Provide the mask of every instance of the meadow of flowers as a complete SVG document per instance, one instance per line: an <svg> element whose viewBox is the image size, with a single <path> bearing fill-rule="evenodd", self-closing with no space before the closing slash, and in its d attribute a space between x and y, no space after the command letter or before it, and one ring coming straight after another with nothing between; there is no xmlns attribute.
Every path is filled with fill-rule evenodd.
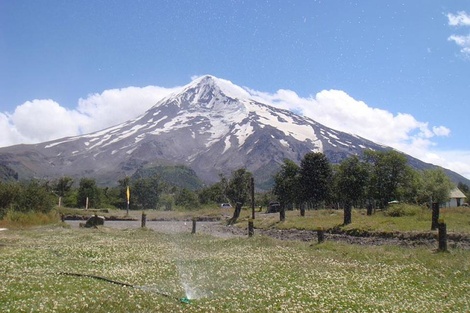
<svg viewBox="0 0 470 313"><path fill-rule="evenodd" d="M422 248L404 248L388 246L372 247L326 242L322 244L280 241L259 236L225 239L196 234L165 234L143 229L118 230L105 228L91 229L75 229L56 227L41 227L30 230L0 231L0 312L470 312L470 251L452 250L448 253L438 253ZM127 287L88 277L60 275L61 272L97 275L136 286ZM184 297L192 299L189 305L178 300Z"/></svg>

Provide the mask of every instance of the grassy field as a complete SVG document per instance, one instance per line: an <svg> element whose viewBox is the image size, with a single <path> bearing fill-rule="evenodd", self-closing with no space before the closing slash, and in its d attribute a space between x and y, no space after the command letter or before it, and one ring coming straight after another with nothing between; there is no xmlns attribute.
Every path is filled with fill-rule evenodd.
<svg viewBox="0 0 470 313"><path fill-rule="evenodd" d="M387 246L369 247L328 242L322 244L278 241L264 237L222 239L198 234L167 235L144 229L113 230L108 228L88 229L73 229L57 226L43 226L29 229L0 231L0 308L2 312L470 312L470 251L454 249L449 253L436 253L428 249ZM60 272L95 275L134 285L135 288L125 287L95 278L59 275ZM185 297L191 298L191 304L180 303L179 299Z"/></svg>

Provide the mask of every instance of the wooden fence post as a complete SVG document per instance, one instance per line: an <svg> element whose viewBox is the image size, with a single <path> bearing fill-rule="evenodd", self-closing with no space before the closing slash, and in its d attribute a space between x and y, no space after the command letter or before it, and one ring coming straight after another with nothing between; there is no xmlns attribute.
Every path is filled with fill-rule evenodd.
<svg viewBox="0 0 470 313"><path fill-rule="evenodd" d="M447 252L447 236L446 225L442 219L438 221L438 251L443 252Z"/></svg>
<svg viewBox="0 0 470 313"><path fill-rule="evenodd" d="M248 222L248 236L251 237L254 235L254 223L252 219L251 218Z"/></svg>
<svg viewBox="0 0 470 313"><path fill-rule="evenodd" d="M143 211L142 213L141 222L141 226L142 228L146 227L146 215Z"/></svg>
<svg viewBox="0 0 470 313"><path fill-rule="evenodd" d="M351 212L352 208L350 204L348 203L346 203L344 209L344 225L352 224L351 223L352 219L351 216Z"/></svg>
<svg viewBox="0 0 470 313"><path fill-rule="evenodd" d="M318 243L320 243L324 242L324 229L322 227L318 227L317 229L317 233Z"/></svg>
<svg viewBox="0 0 470 313"><path fill-rule="evenodd" d="M197 222L196 218L193 218L192 221L192 229L191 233L194 234L196 233L196 222Z"/></svg>

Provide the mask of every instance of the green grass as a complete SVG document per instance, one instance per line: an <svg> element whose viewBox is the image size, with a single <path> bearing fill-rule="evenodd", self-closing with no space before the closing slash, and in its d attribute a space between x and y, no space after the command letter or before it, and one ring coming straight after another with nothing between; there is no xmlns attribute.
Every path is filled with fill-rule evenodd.
<svg viewBox="0 0 470 313"><path fill-rule="evenodd" d="M366 210L359 210L353 209L352 214L352 223L343 227L343 210L308 210L303 218L298 211L286 211L286 219L283 223L279 221L279 214L258 214L254 222L256 228L299 229L314 230L320 227L328 229L339 227L345 230L357 229L361 230L381 232L426 232L430 231L431 225L431 210L419 207L414 209L413 215L397 216L389 216L386 211L378 211L370 216L366 216ZM446 208L440 210L440 216L447 225L448 232L455 232L459 233L470 234L470 209L466 208ZM244 211L239 220L243 222L249 218L250 214L248 211Z"/></svg>
<svg viewBox="0 0 470 313"><path fill-rule="evenodd" d="M74 229L49 226L17 231L0 231L0 307L3 312L435 312L468 312L470 308L470 251L454 249L449 253L435 253L427 249L417 248L412 249L389 246L367 247L329 242L318 244L279 241L264 237L222 239L196 234L167 235L143 229L130 230L96 229ZM140 289L124 287L92 278L57 275L58 271L97 275L144 287ZM187 295L187 289L194 298L189 306L176 300ZM172 297L163 297L159 292L168 293Z"/></svg>
<svg viewBox="0 0 470 313"><path fill-rule="evenodd" d="M47 225L53 223L57 223L59 220L59 215L56 211L52 211L48 213L34 212L26 212L8 211L0 222L0 227L5 228L13 229L17 229L26 228L39 225Z"/></svg>

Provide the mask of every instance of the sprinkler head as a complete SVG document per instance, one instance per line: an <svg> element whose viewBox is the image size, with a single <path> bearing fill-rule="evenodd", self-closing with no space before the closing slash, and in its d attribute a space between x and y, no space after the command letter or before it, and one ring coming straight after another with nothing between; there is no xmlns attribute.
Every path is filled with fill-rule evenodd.
<svg viewBox="0 0 470 313"><path fill-rule="evenodd" d="M191 303L190 299L186 298L188 297L184 297L180 299L180 302L185 304L189 304Z"/></svg>

